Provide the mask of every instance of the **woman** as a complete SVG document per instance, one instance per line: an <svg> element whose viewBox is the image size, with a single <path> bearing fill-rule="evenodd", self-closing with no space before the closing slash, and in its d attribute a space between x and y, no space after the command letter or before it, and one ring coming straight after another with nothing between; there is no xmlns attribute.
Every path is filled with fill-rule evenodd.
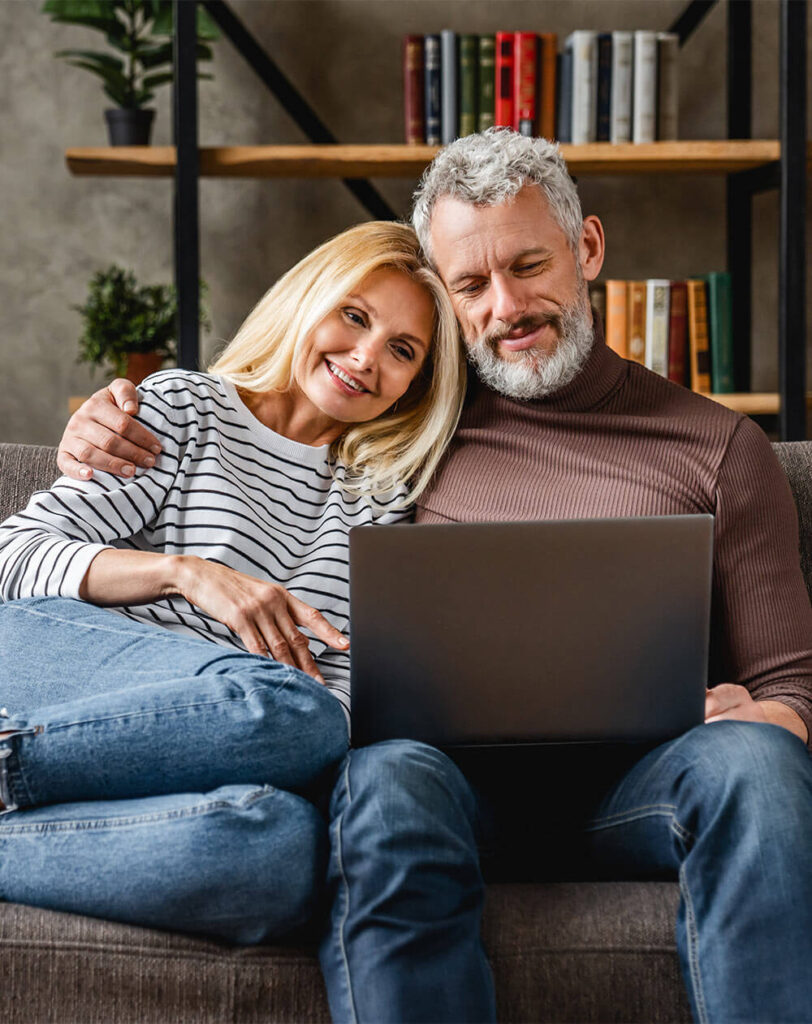
<svg viewBox="0 0 812 1024"><path fill-rule="evenodd" d="M269 938L303 923L313 911L327 854L326 828L317 807L347 746L348 674L348 529L355 524L396 522L429 479L460 414L464 374L454 315L440 280L420 264L415 236L407 226L381 222L360 225L327 242L292 269L263 297L208 374L172 370L156 374L140 388L140 418L164 445L155 465L126 481L102 473L82 484L63 478L0 527L0 703L0 884L0 899L250 942Z"/></svg>

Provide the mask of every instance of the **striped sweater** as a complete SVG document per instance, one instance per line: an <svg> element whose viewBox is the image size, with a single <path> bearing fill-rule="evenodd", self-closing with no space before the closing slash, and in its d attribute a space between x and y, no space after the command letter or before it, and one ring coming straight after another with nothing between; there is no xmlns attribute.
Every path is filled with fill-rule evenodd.
<svg viewBox="0 0 812 1024"><path fill-rule="evenodd" d="M596 320L596 342L585 367L571 383L544 400L525 402L510 400L478 385L472 389L457 432L430 487L420 498L416 519L425 523L612 517L704 513L715 515L710 683L731 682L747 686L755 699L779 699L795 710L806 722L812 750L812 610L800 568L797 517L788 482L763 432L750 420L617 356L604 343L600 323Z"/></svg>
<svg viewBox="0 0 812 1024"><path fill-rule="evenodd" d="M408 513L347 495L338 485L344 469L330 466L329 446L315 448L289 440L262 425L244 405L230 382L209 374L172 370L149 377L139 389L140 420L160 438L163 449L153 469L136 471L135 478L123 479L98 471L87 483L61 477L50 490L35 493L26 509L0 525L0 600L35 596L78 597L79 586L93 557L106 547L198 556L280 585L322 612L335 627L347 634L349 619L348 529L355 525L401 521ZM147 604L111 609L126 616L244 651L241 639L221 623L177 595ZM329 687L349 711L349 656L311 638L311 649Z"/></svg>

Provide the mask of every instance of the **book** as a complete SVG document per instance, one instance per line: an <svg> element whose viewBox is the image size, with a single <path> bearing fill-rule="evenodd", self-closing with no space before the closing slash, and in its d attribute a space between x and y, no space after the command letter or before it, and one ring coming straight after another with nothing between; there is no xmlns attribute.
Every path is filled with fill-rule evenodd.
<svg viewBox="0 0 812 1024"><path fill-rule="evenodd" d="M538 39L534 33L516 32L514 36L514 105L513 128L524 136L533 136L536 128L537 110Z"/></svg>
<svg viewBox="0 0 812 1024"><path fill-rule="evenodd" d="M657 113L656 136L657 140L674 140L678 138L679 74L679 38L677 34L665 32L657 35L657 63L658 67L657 90Z"/></svg>
<svg viewBox="0 0 812 1024"><path fill-rule="evenodd" d="M424 43L422 35L407 35L404 39L403 51L404 119L405 140L407 144L423 144L425 136L424 78Z"/></svg>
<svg viewBox="0 0 812 1024"><path fill-rule="evenodd" d="M595 141L597 125L597 32L590 30L577 30L569 35L565 42L565 50L572 53L571 144L587 144Z"/></svg>
<svg viewBox="0 0 812 1024"><path fill-rule="evenodd" d="M668 350L669 360L668 379L675 383L686 387L688 383L688 330L687 285L685 281L672 281L671 285Z"/></svg>
<svg viewBox="0 0 812 1024"><path fill-rule="evenodd" d="M734 360L732 322L732 296L731 277L728 272L713 272L703 276L707 286L707 308L710 357L711 388L714 393L724 394L735 392L734 375Z"/></svg>
<svg viewBox="0 0 812 1024"><path fill-rule="evenodd" d="M632 105L632 142L637 143L646 143L656 141L657 86L657 33L649 31L635 31L634 36Z"/></svg>
<svg viewBox="0 0 812 1024"><path fill-rule="evenodd" d="M611 97L612 83L611 79L612 65L612 34L607 32L598 34L597 45L598 51L597 94L597 141L610 142L611 132Z"/></svg>
<svg viewBox="0 0 812 1024"><path fill-rule="evenodd" d="M539 37L539 89L538 108L539 112L537 133L540 137L555 139L555 130L557 103L557 35L553 33L542 33Z"/></svg>
<svg viewBox="0 0 812 1024"><path fill-rule="evenodd" d="M610 142L615 143L627 143L631 141L632 86L633 62L633 33L624 31L614 31L612 35L611 107Z"/></svg>
<svg viewBox="0 0 812 1024"><path fill-rule="evenodd" d="M595 313L600 317L601 322L605 324L606 316L606 286L604 282L592 282L589 286L589 298L590 304Z"/></svg>
<svg viewBox="0 0 812 1024"><path fill-rule="evenodd" d="M477 115L479 86L478 77L479 65L478 36L471 34L461 34L458 39L459 61L458 91L459 97L459 135L462 137L476 132L478 121Z"/></svg>
<svg viewBox="0 0 812 1024"><path fill-rule="evenodd" d="M479 88L477 130L481 132L494 125L495 81L495 35L479 35L478 44L479 72L478 76Z"/></svg>
<svg viewBox="0 0 812 1024"><path fill-rule="evenodd" d="M649 279L646 283L646 296L645 365L654 372L663 377L668 377L668 348L670 293L670 281L662 279Z"/></svg>
<svg viewBox="0 0 812 1024"><path fill-rule="evenodd" d="M495 36L495 92L494 125L512 128L514 121L514 34L509 32L497 32Z"/></svg>
<svg viewBox="0 0 812 1024"><path fill-rule="evenodd" d="M628 281L627 286L627 353L626 358L644 365L646 350L645 342L646 334L646 281Z"/></svg>
<svg viewBox="0 0 812 1024"><path fill-rule="evenodd" d="M440 133L442 145L446 145L454 141L458 134L457 83L457 73L458 69L456 32L449 30L442 30L441 35L441 128Z"/></svg>
<svg viewBox="0 0 812 1024"><path fill-rule="evenodd" d="M709 393L711 389L710 362L707 313L706 285L703 280L692 279L687 281L690 377L691 389L698 392Z"/></svg>
<svg viewBox="0 0 812 1024"><path fill-rule="evenodd" d="M606 301L605 334L606 345L622 357L627 358L628 347L627 322L627 282L623 280L609 279L606 283Z"/></svg>
<svg viewBox="0 0 812 1024"><path fill-rule="evenodd" d="M557 58L557 87L558 96L557 119L557 140L563 143L570 143L572 134L571 130L572 118L572 64L573 56L571 50L564 50Z"/></svg>
<svg viewBox="0 0 812 1024"><path fill-rule="evenodd" d="M440 35L425 35L424 40L424 68L425 142L430 145L440 145L441 141L440 128Z"/></svg>

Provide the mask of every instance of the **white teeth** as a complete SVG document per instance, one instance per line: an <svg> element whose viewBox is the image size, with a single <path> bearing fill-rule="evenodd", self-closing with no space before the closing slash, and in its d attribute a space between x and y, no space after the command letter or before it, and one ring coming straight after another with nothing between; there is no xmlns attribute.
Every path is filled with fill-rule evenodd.
<svg viewBox="0 0 812 1024"><path fill-rule="evenodd" d="M327 364L333 374L355 390L360 392L367 390L359 385L347 374L339 367L327 360Z"/></svg>

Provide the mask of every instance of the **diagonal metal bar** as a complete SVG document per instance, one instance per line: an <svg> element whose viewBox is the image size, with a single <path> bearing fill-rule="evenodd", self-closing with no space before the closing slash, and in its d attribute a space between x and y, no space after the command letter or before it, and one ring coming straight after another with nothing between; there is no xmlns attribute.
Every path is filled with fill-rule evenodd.
<svg viewBox="0 0 812 1024"><path fill-rule="evenodd" d="M202 0L203 5L221 30L280 103L283 108L314 144L334 144L338 141L314 110L223 0ZM364 179L343 179L344 184L373 217L380 219L398 219L397 215L371 183Z"/></svg>
<svg viewBox="0 0 812 1024"><path fill-rule="evenodd" d="M693 33L708 13L715 5L718 0L692 0L683 12L673 23L668 31L677 34L679 38L679 45L682 46Z"/></svg>
<svg viewBox="0 0 812 1024"><path fill-rule="evenodd" d="M199 186L197 112L196 30L196 3L185 0L174 0L174 75L173 86L175 146L177 150L174 205L175 259L175 278L178 301L178 366L187 369L198 369L199 349Z"/></svg>

